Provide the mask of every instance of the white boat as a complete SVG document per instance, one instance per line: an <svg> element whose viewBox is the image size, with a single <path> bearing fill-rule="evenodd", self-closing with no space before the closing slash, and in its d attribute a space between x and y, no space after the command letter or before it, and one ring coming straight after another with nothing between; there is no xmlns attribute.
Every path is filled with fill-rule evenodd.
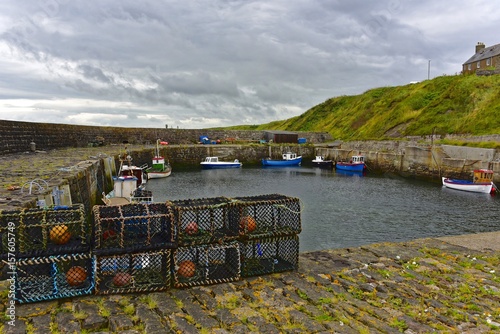
<svg viewBox="0 0 500 334"><path fill-rule="evenodd" d="M333 168L333 160L325 160L323 156L316 156L312 161L313 166L319 167L322 168Z"/></svg>
<svg viewBox="0 0 500 334"><path fill-rule="evenodd" d="M168 145L168 143L158 139L156 145L156 150L155 155L152 160L152 167L146 169L147 179L154 179L167 177L171 175L172 169L168 161L166 163L164 157L160 155L159 145Z"/></svg>
<svg viewBox="0 0 500 334"><path fill-rule="evenodd" d="M153 202L153 197L150 191L145 190L145 186L147 182L147 176L145 170L148 168L147 164L140 166L136 166L132 164L132 157L127 153L126 153L119 156L120 164L119 170L116 176L113 177L113 189L110 193L106 194L103 193L103 202L107 205L120 205L137 202L144 202L149 203Z"/></svg>
<svg viewBox="0 0 500 334"><path fill-rule="evenodd" d="M218 157L206 157L205 161L203 161L199 164L201 165L203 169L213 169L232 168L240 168L243 164L237 159L231 162L219 161Z"/></svg>
<svg viewBox="0 0 500 334"><path fill-rule="evenodd" d="M471 192L484 193L491 193L495 192L496 188L493 182L493 171L486 169L479 169L473 171L473 180L452 179L450 178L442 177L442 183L444 187L452 189Z"/></svg>

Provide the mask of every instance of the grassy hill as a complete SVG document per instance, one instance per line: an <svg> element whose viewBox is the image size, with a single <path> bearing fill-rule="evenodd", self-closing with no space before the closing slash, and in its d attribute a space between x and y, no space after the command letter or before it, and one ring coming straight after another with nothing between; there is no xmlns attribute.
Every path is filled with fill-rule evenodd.
<svg viewBox="0 0 500 334"><path fill-rule="evenodd" d="M474 75L444 76L414 84L404 86L375 88L356 96L343 96L332 98L310 109L301 115L285 120L260 125L231 127L231 129L310 131L329 132L335 139L350 140L372 140L393 139L406 136L414 136L435 134L466 134L477 135L500 134L500 75L478 77Z"/></svg>

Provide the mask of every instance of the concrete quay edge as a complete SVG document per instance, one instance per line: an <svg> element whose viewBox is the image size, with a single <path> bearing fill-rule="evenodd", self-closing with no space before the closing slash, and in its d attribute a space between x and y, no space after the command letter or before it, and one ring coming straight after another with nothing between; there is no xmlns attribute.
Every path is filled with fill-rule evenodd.
<svg viewBox="0 0 500 334"><path fill-rule="evenodd" d="M248 333L492 333L500 331L500 231L459 236L428 238L396 243L385 242L358 247L301 253L297 271L241 279L236 282L150 293L102 296L90 296L29 304L16 305L16 327L11 326L3 319L2 333ZM2 313L6 312L6 293L2 291L0 307ZM7 288L4 280L2 290Z"/></svg>

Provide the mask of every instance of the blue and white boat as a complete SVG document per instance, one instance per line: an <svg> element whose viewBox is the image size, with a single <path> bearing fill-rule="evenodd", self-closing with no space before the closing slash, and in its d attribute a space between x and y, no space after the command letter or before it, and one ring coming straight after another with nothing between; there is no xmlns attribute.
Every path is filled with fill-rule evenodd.
<svg viewBox="0 0 500 334"><path fill-rule="evenodd" d="M263 159L262 160L262 165L265 166L300 166L300 165L302 161L302 156L298 156L294 153L288 152L282 155L282 159L274 160L269 158Z"/></svg>
<svg viewBox="0 0 500 334"><path fill-rule="evenodd" d="M363 155L355 155L353 156L352 156L350 161L347 162L339 161L336 162L336 169L340 170L349 171L364 171L366 168L364 157Z"/></svg>
<svg viewBox="0 0 500 334"><path fill-rule="evenodd" d="M233 168L240 168L243 164L237 159L236 158L233 162L229 162L219 161L218 157L206 157L205 161L203 161L199 164L201 165L203 169L212 169Z"/></svg>

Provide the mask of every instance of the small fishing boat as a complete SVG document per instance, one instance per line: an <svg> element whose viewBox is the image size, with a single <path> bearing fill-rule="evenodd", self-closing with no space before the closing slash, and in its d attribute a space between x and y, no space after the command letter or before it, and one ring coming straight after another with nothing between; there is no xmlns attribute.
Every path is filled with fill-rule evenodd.
<svg viewBox="0 0 500 334"><path fill-rule="evenodd" d="M140 166L136 166L132 164L132 157L126 151L126 153L119 155L120 165L117 176L113 176L113 190L107 194L103 193L103 202L107 205L121 205L136 202L144 202L148 203L153 202L153 197L151 191L144 190L147 182L147 178L146 169L148 168L147 164Z"/></svg>
<svg viewBox="0 0 500 334"><path fill-rule="evenodd" d="M240 168L243 164L237 159L231 162L220 161L218 157L206 157L205 160L200 163L203 169L213 169L234 168Z"/></svg>
<svg viewBox="0 0 500 334"><path fill-rule="evenodd" d="M334 165L332 160L324 160L324 157L322 156L316 156L312 161L313 166L323 168L333 168Z"/></svg>
<svg viewBox="0 0 500 334"><path fill-rule="evenodd" d="M485 193L494 193L497 189L493 181L493 176L494 172L492 170L484 169L473 170L473 179L471 180L454 179L442 177L442 182L444 187L452 189L466 191L470 192Z"/></svg>
<svg viewBox="0 0 500 334"><path fill-rule="evenodd" d="M156 148L155 155L152 160L152 166L146 170L147 178L150 179L154 179L167 177L171 175L172 169L168 161L166 163L164 157L160 155L159 145L168 145L168 143L158 139L156 144Z"/></svg>
<svg viewBox="0 0 500 334"><path fill-rule="evenodd" d="M302 161L302 156L298 156L294 153L289 152L282 154L282 159L276 160L274 160L270 158L262 159L262 165L265 166L300 166L300 165Z"/></svg>
<svg viewBox="0 0 500 334"><path fill-rule="evenodd" d="M353 156L352 156L350 161L346 162L342 161L337 161L336 164L336 169L340 170L351 171L362 171L366 169L365 161L365 157L362 155L355 155Z"/></svg>

